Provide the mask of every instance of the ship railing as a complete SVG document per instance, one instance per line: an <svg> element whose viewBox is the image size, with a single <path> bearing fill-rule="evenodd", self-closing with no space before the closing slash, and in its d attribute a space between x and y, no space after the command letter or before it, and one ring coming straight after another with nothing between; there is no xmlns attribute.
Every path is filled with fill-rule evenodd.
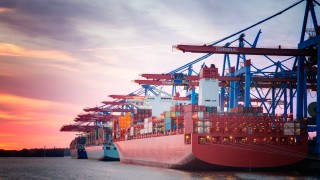
<svg viewBox="0 0 320 180"><path fill-rule="evenodd" d="M191 129L189 129L188 130L188 134L190 130L192 133L203 134L235 134L261 135L267 135L265 134L274 135L287 135L284 133L288 133L287 127L290 123L295 128L289 131L293 131L288 135L294 135L298 136L303 134L303 130L305 127L303 121L291 121L291 118L275 116L253 117L245 117L235 116L227 117L218 115L216 119L210 120L193 120L184 122L192 123Z"/></svg>
<svg viewBox="0 0 320 180"><path fill-rule="evenodd" d="M121 138L115 139L115 141L119 140L121 140L119 141L124 140L139 139L146 138L156 137L165 136L181 134L184 134L185 130L185 128L179 128L175 129L162 131L155 131L151 133L137 134L134 135L129 137L126 139L125 138Z"/></svg>
<svg viewBox="0 0 320 180"><path fill-rule="evenodd" d="M297 139L294 135L290 136L252 136L254 137L246 136L226 135L220 136L204 134L202 134L198 136L198 144L202 144L206 145L213 144L222 144L226 145L231 144L254 145L260 145L279 146L300 146L307 142L301 139Z"/></svg>

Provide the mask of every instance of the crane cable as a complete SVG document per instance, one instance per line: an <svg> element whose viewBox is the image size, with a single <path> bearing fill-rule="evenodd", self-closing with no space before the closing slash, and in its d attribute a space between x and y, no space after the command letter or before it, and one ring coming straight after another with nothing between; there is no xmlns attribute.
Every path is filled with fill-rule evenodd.
<svg viewBox="0 0 320 180"><path fill-rule="evenodd" d="M285 9L265 19L260 21L259 22L252 25L231 35L220 40L213 42L215 43L208 44L208 46L212 46L219 43L232 37L243 32L247 31L247 30L252 28L260 24L265 22L266 21L267 21L272 18L277 16L283 13L297 5L306 0L301 0L297 2Z"/></svg>

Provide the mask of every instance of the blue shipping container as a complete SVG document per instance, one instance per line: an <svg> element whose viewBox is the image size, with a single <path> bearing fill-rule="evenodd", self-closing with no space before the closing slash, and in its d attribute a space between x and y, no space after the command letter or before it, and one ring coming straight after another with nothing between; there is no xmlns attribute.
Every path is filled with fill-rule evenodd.
<svg viewBox="0 0 320 180"><path fill-rule="evenodd" d="M165 124L171 124L171 118L169 117L170 118L165 118Z"/></svg>
<svg viewBox="0 0 320 180"><path fill-rule="evenodd" d="M167 124L166 122L165 126L165 130L171 130L171 123L169 123Z"/></svg>
<svg viewBox="0 0 320 180"><path fill-rule="evenodd" d="M172 129L174 130L178 129L177 128L176 124L172 124Z"/></svg>

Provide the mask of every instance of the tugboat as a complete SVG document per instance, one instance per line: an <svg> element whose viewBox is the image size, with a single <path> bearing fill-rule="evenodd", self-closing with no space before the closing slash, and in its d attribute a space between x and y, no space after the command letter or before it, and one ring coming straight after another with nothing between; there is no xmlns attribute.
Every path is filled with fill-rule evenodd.
<svg viewBox="0 0 320 180"><path fill-rule="evenodd" d="M87 154L85 149L86 137L82 136L79 136L77 137L73 140L72 141L70 144L70 148L71 158L78 159L87 159Z"/></svg>

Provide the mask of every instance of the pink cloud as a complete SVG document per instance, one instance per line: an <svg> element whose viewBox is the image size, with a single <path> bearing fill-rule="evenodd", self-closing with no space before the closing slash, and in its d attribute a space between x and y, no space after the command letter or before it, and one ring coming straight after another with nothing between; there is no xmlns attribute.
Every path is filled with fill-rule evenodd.
<svg viewBox="0 0 320 180"><path fill-rule="evenodd" d="M8 13L16 11L15 10L10 8L0 7L0 13Z"/></svg>
<svg viewBox="0 0 320 180"><path fill-rule="evenodd" d="M48 50L44 51L42 50L38 50L30 49L16 45L7 43L0 43L0 55L3 56L13 56L24 57L41 58L46 59L61 60L65 61L65 60L69 61L73 61L74 59L70 56L60 51Z"/></svg>

